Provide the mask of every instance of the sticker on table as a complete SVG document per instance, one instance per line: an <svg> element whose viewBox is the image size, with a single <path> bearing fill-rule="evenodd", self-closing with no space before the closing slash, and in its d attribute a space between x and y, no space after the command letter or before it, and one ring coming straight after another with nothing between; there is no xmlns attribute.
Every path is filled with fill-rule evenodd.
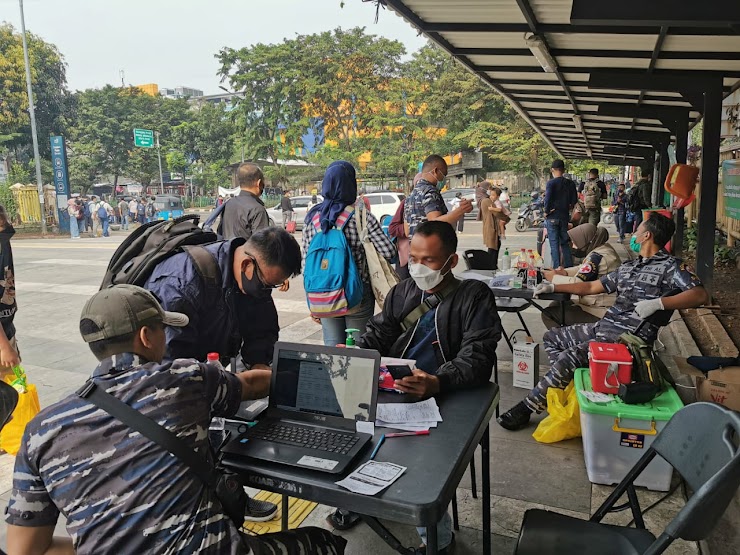
<svg viewBox="0 0 740 555"><path fill-rule="evenodd" d="M298 462L298 464L309 467L327 470L332 470L338 465L338 461L331 460L325 459L309 456L303 456Z"/></svg>
<svg viewBox="0 0 740 555"><path fill-rule="evenodd" d="M644 448L645 434L637 434L622 432L620 440L620 446L633 448L640 449Z"/></svg>

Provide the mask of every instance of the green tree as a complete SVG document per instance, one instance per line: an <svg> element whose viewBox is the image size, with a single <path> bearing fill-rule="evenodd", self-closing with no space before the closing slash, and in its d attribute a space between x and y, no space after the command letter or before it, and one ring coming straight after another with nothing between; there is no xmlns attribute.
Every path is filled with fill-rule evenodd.
<svg viewBox="0 0 740 555"><path fill-rule="evenodd" d="M0 153L4 150L12 155L15 159L25 163L32 157L30 119L25 77L25 65L23 55L22 38L9 23L0 24L0 81L2 88L0 95ZM55 45L46 42L31 33L27 34L32 83L34 93L36 122L39 139L39 148L42 156L48 157L50 153L50 145L47 138L51 134L63 134L72 109L67 88L66 75L66 65L62 56Z"/></svg>

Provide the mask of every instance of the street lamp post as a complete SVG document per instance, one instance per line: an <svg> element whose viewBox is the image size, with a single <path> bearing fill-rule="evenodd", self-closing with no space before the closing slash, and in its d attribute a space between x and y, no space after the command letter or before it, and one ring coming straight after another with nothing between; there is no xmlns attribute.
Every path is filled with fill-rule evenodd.
<svg viewBox="0 0 740 555"><path fill-rule="evenodd" d="M163 176L161 156L161 152L159 139L159 135L160 135L158 131L155 132L156 140L156 144L158 156L159 169L160 181L160 194L164 194Z"/></svg>
<svg viewBox="0 0 740 555"><path fill-rule="evenodd" d="M47 230L46 224L45 205L43 191L43 185L40 162L40 158L36 125L33 95L30 65L29 58L24 17L23 0L19 0L21 23L22 40L24 57L27 89L29 104L29 112L33 146L38 193L41 217L41 228L42 234L46 234Z"/></svg>

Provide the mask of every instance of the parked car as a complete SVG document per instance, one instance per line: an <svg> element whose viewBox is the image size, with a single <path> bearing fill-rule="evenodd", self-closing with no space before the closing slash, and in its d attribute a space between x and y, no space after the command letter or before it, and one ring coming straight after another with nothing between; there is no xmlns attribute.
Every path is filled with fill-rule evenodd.
<svg viewBox="0 0 740 555"><path fill-rule="evenodd" d="M299 230L303 228L305 217L313 195L307 195L305 196L299 196L291 197L291 200L294 212L293 213L293 219L296 223L296 228ZM279 202L276 206L267 210L268 215L274 224L275 225L282 226L282 211ZM317 198L319 202L323 201L323 197L319 194Z"/></svg>
<svg viewBox="0 0 740 555"><path fill-rule="evenodd" d="M376 218L380 222L387 216L393 217L401 203L405 199L405 195L397 192L381 191L364 194L365 198L370 202L370 211Z"/></svg>
<svg viewBox="0 0 740 555"><path fill-rule="evenodd" d="M465 215L465 219L477 219L479 210L475 198L475 188L454 188L456 189L451 189L442 193L443 200L445 201L448 211L452 210L451 201L456 197L457 193L461 193L463 198L470 200L473 205L473 210L469 213Z"/></svg>

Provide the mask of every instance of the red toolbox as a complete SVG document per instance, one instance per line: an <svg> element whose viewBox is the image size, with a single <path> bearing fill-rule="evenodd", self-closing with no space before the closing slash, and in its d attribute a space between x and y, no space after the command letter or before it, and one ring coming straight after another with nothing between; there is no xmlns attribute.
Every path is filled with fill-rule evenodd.
<svg viewBox="0 0 740 555"><path fill-rule="evenodd" d="M608 394L618 394L619 384L629 384L632 380L632 357L626 345L609 343L591 342L589 346L589 359L590 377L593 391Z"/></svg>

